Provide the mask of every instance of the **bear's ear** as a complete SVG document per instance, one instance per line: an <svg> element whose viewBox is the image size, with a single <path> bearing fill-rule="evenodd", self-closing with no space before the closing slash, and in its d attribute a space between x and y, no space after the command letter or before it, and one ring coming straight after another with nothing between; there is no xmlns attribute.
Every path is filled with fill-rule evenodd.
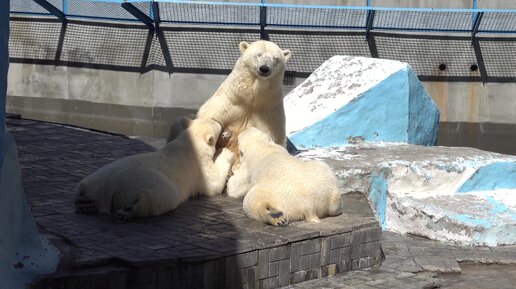
<svg viewBox="0 0 516 289"><path fill-rule="evenodd" d="M243 54L244 54L245 50L246 51L250 44L248 42L244 41L242 41L242 43L241 41L239 45L240 53Z"/></svg>
<svg viewBox="0 0 516 289"><path fill-rule="evenodd" d="M282 52L285 62L291 57L291 51L287 49L285 50L282 51Z"/></svg>
<svg viewBox="0 0 516 289"><path fill-rule="evenodd" d="M185 117L181 119L181 126L185 129L186 129L192 124L193 120L189 118Z"/></svg>
<svg viewBox="0 0 516 289"><path fill-rule="evenodd" d="M205 135L205 140L209 146L214 146L215 144L215 140L216 142L214 135L210 133L209 133Z"/></svg>

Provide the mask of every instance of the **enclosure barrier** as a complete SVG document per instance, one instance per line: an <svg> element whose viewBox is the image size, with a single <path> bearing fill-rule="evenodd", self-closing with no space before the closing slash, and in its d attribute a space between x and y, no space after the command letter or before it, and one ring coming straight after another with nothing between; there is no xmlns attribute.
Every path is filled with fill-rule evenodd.
<svg viewBox="0 0 516 289"><path fill-rule="evenodd" d="M270 1L249 2L177 1L169 0L139 1L104 0L100 1L76 0L11 0L10 62L116 70L144 73L153 69L168 72L228 74L238 56L238 43L243 40L251 41L265 39L276 42L279 46L293 51L293 56L287 67L287 77L306 77L325 60L336 54L394 59L410 63L422 81L459 81L516 82L516 10L466 9L387 8L367 6L332 6L277 4Z"/></svg>

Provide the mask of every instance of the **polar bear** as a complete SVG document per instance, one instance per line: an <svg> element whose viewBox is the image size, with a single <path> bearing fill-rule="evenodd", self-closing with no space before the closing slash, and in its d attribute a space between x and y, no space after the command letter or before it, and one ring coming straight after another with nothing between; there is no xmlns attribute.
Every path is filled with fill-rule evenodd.
<svg viewBox="0 0 516 289"><path fill-rule="evenodd" d="M251 127L242 132L238 138L239 149L241 164L227 183L227 194L232 197L240 197L245 196L243 202L243 208L246 215L253 219L276 226L285 226L291 221L305 220L311 222L319 222L319 218L338 215L342 213L343 205L334 173L327 164L321 161L303 161L290 155L285 148L277 144L265 133L256 128Z"/></svg>
<svg viewBox="0 0 516 289"><path fill-rule="evenodd" d="M246 128L251 126L256 127L271 136L274 142L283 146L286 144L285 114L283 103L283 97L282 82L285 70L285 65L291 55L290 50L283 50L274 43L269 41L260 40L250 44L244 41L239 44L241 54L232 71L218 89L200 108L197 114L197 118L211 118L221 123L225 132L224 136L231 139L221 142L225 146L231 148L233 152L237 152L237 135ZM176 123L171 128L167 141L173 140L183 128L180 124Z"/></svg>
<svg viewBox="0 0 516 289"><path fill-rule="evenodd" d="M215 158L215 145L222 128L220 124L213 120L207 119L198 119L194 120L184 119L186 129L173 141L167 144L160 150L127 157L106 165L84 179L78 184L75 204L79 212L91 212L114 213L117 218L126 219L155 216L174 209L191 196L198 194L211 196L222 193L233 158L233 153L226 148Z"/></svg>

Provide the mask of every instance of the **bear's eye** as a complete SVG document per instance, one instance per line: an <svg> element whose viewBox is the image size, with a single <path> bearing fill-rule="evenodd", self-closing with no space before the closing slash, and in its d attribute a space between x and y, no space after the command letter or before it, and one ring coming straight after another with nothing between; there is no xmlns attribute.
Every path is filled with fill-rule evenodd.
<svg viewBox="0 0 516 289"><path fill-rule="evenodd" d="M239 151L240 157L244 157L242 156L244 155L242 151L241 150Z"/></svg>
<svg viewBox="0 0 516 289"><path fill-rule="evenodd" d="M259 53L255 56L260 57L263 55L260 53Z"/></svg>

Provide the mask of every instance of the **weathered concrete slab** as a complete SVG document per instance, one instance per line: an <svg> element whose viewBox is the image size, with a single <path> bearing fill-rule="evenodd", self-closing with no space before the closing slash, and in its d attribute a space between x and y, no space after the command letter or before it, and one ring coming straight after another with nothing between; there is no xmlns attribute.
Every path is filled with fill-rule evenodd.
<svg viewBox="0 0 516 289"><path fill-rule="evenodd" d="M471 148L427 147L404 144L363 144L327 149L318 149L302 152L299 156L303 158L316 158L325 160L335 169L343 190L363 192L367 194L383 228L402 233L410 233L434 239L465 245L504 245L516 243L516 157L487 152Z"/></svg>
<svg viewBox="0 0 516 289"><path fill-rule="evenodd" d="M101 166L122 157L155 149L141 141L121 136L99 133L35 121L8 119L8 127L19 145L23 182L32 213L40 229L53 236L58 241L62 256L58 271L38 281L33 288L191 288L274 288L379 264L381 256L380 243L381 229L363 194L345 194L344 201L347 205L343 216L323 219L320 224L294 223L287 227L273 227L248 219L242 211L242 201L224 196L191 199L173 211L158 217L126 222L117 221L111 216L102 214L92 215L76 214L73 203L74 189L78 181Z"/></svg>
<svg viewBox="0 0 516 289"><path fill-rule="evenodd" d="M391 60L343 56L334 56L325 62L304 81L289 93L284 100L287 123L286 128L289 139L299 148L328 147L352 143L356 140L402 142L423 145L434 145L436 142L439 114L437 107L420 82L410 66L405 63Z"/></svg>

